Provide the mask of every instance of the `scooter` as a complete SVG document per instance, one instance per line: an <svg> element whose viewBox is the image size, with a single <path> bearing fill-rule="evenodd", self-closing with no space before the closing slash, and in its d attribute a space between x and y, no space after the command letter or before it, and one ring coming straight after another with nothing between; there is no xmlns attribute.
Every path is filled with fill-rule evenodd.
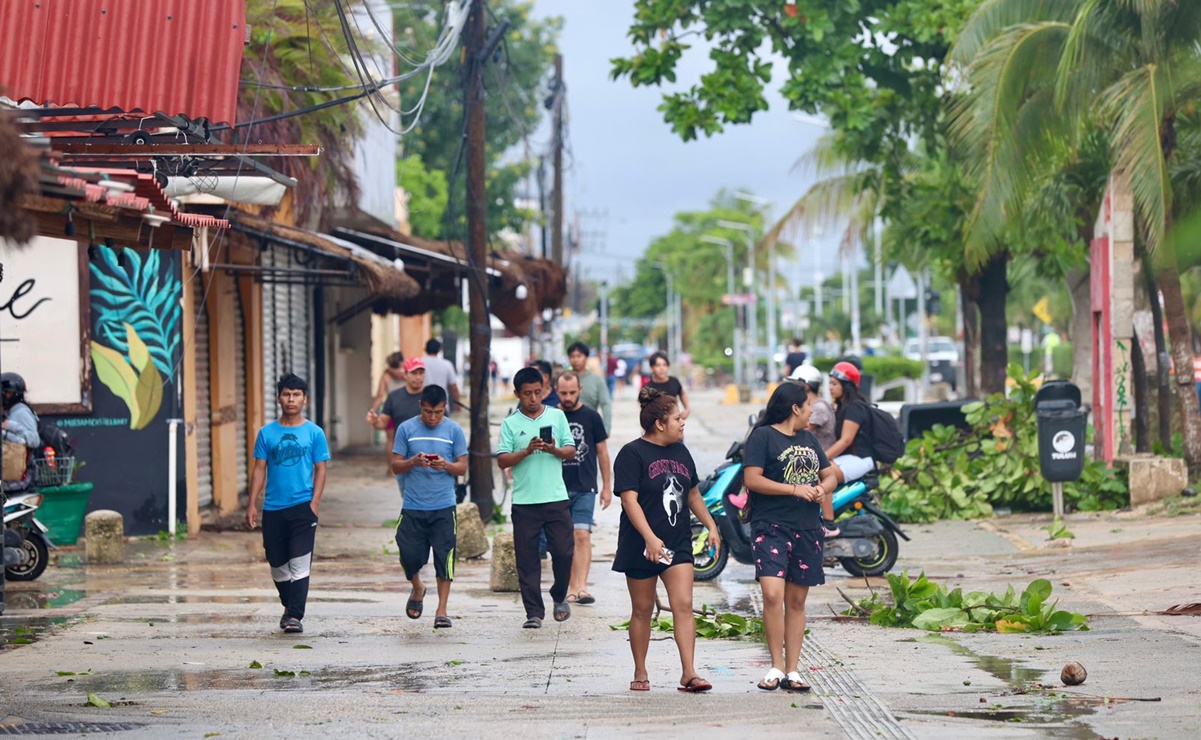
<svg viewBox="0 0 1201 740"><path fill-rule="evenodd" d="M4 537L3 560L7 579L15 581L29 581L37 579L45 570L49 562L49 550L52 545L47 535L47 528L33 516L44 498L40 493L9 494L4 506Z"/></svg>
<svg viewBox="0 0 1201 740"><path fill-rule="evenodd" d="M840 532L834 537L826 538L823 551L825 567L840 564L852 576L877 576L889 571L895 564L899 555L898 536L906 541L911 540L893 519L880 509L873 493L879 484L875 474L871 473L864 478L845 483L833 492L834 513Z"/></svg>
<svg viewBox="0 0 1201 740"><path fill-rule="evenodd" d="M744 491L742 471L743 441L735 441L726 454L726 460L699 484L698 489L720 532L722 543L720 550L715 551L709 540L709 533L695 516L691 518L693 554L694 558L694 580L707 581L717 578L726 566L731 553L739 563L753 563L749 526L738 520L737 513L728 514L726 501L729 495L736 495Z"/></svg>
<svg viewBox="0 0 1201 740"><path fill-rule="evenodd" d="M873 495L877 482L874 474L862 479L845 483L833 493L835 519L839 521L840 534L825 539L824 565L831 568L838 563L853 576L879 575L888 571L894 566L899 555L898 536L906 541L910 540L895 521L880 509ZM754 562L749 524L745 523L742 515L749 497L743 483L743 441L737 441L727 450L726 461L697 486L722 536L722 548L715 552L708 539L708 532L694 516L691 521L695 580L705 581L717 578L726 566L731 555L739 562L750 565ZM752 427L757 417L752 416L750 422Z"/></svg>

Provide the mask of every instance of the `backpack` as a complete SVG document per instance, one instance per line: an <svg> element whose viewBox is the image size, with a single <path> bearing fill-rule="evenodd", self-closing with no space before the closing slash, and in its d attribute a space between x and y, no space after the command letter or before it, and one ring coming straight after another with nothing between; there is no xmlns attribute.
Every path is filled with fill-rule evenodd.
<svg viewBox="0 0 1201 740"><path fill-rule="evenodd" d="M892 416L875 405L866 404L869 412L869 440L873 453L873 459L879 463L893 464L905 453L905 443L898 424Z"/></svg>
<svg viewBox="0 0 1201 740"><path fill-rule="evenodd" d="M56 459L74 455L74 448L66 431L51 422L39 420L38 429L41 444L34 451L34 456L40 458L45 456L45 448L53 448Z"/></svg>

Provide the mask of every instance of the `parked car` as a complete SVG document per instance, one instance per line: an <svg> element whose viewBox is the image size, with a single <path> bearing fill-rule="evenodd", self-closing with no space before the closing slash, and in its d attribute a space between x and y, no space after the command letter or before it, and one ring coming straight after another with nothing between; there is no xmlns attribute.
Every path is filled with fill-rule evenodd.
<svg viewBox="0 0 1201 740"><path fill-rule="evenodd" d="M929 369L929 378L932 383L944 382L950 384L952 390L957 390L958 371L962 361L958 345L953 338L944 336L936 336L927 338L927 361ZM915 338L906 341L903 354L908 359L921 361L921 341Z"/></svg>

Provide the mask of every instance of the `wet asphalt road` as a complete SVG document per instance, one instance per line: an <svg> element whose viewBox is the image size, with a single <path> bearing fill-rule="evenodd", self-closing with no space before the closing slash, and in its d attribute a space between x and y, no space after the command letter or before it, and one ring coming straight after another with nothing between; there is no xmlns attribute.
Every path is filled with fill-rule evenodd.
<svg viewBox="0 0 1201 740"><path fill-rule="evenodd" d="M535 632L521 630L522 612L517 594L490 592L487 561L460 563L451 602L454 629L433 631L430 614L418 622L402 617L406 592L387 521L397 516L398 500L380 454L343 456L334 462L324 503L305 635L283 636L276 627L280 611L255 532L205 533L174 545L150 540L131 543L126 566L83 567L79 552L66 552L38 583L9 585L9 610L0 623L0 731L113 730L113 737L189 737L432 736L625 737L726 736L753 730L816 737L1182 737L1196 734L1201 705L1194 669L1201 658L1201 619L1152 614L1173 604L1201 601L1196 584L1200 519L1196 512L1174 517L1075 515L1069 522L1078 539L1068 548L1049 547L1039 517L1009 517L980 524L950 522L912 527L898 566L968 590L999 590L1040 577L1052 579L1062 607L1092 615L1092 631L1058 636L935 634L834 620L844 594L858 600L868 588L836 568L810 598L811 635L802 663L816 689L808 695L760 692L753 685L767 668L763 645L749 640L699 640L698 665L716 687L707 697L677 693L678 664L668 635L655 635L651 648L652 692L639 695L626 690L631 671L625 632L610 630L629 616L623 581L608 569L616 539L617 508L598 513L593 575L596 606L577 606L571 621ZM686 438L703 473L713 468L744 425L749 408L719 406L716 397L698 393ZM696 603L750 615L760 608L751 567L733 563L717 582L696 585ZM1057 688L1059 668L1074 659L1089 669L1089 681L1069 695ZM636 437L632 397L619 400L614 444ZM105 710L86 705L89 692L113 704ZM1106 701L1100 698L1160 698L1160 702Z"/></svg>

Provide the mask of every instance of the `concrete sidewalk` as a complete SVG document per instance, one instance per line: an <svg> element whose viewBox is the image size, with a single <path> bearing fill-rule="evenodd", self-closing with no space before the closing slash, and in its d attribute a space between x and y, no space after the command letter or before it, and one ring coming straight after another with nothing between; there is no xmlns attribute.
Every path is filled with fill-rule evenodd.
<svg viewBox="0 0 1201 740"><path fill-rule="evenodd" d="M1194 579L1199 517L1152 518L1130 514L1072 515L1067 522L1078 538L1066 549L1047 541L1041 517L1015 516L979 523L949 522L909 527L898 566L966 590L1020 588L1037 576L1051 578L1062 607L1091 614L1093 631L1057 636L934 634L913 630L892 630L832 618L844 605L839 589L854 600L866 596L870 585L835 568L809 597L810 633L802 663L816 689L809 695L759 692L754 686L768 666L763 644L750 640L698 640L698 667L716 686L709 696L676 693L680 670L670 635L653 635L650 694L628 692L632 668L625 632L611 629L629 617L623 577L609 570L616 539L618 505L597 514L592 582L597 605L576 607L569 622L524 631L519 595L489 591L487 560L460 563L451 600L452 630L432 630L432 595L419 622L403 617L408 588L399 569L390 525L400 507L394 481L385 474L382 452L336 458L323 505L305 635L284 637L276 627L280 611L256 532L206 533L179 543L132 541L126 566L83 567L78 553L66 552L39 582L9 585L10 611L0 621L0 726L46 722L45 730L118 730L144 737L427 736L627 737L728 736L734 733L771 732L810 737L1179 737L1194 733L1201 694L1194 685L1201 620L1151 614L1178 602L1200 601ZM697 391L686 435L703 475L719 463L752 409L719 405L720 395ZM695 602L751 616L760 610L751 567L733 562L718 581L696 585ZM1031 684L1054 686L1065 661L1080 660L1091 673L1077 695L1045 691ZM611 453L638 435L634 400L619 397ZM1086 696L1162 698L1162 702L1106 702ZM111 710L85 706L90 691L113 703Z"/></svg>

